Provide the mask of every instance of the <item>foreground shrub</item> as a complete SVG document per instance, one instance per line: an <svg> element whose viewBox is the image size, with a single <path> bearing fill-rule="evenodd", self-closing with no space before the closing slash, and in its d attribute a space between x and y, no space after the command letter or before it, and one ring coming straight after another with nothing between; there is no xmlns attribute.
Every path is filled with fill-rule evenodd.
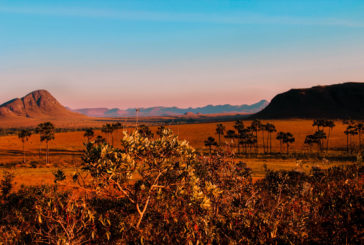
<svg viewBox="0 0 364 245"><path fill-rule="evenodd" d="M11 191L12 175L6 175L0 183L2 192L0 206L0 243L39 244L191 244L199 243L216 244L361 244L363 232L363 166L357 165L330 168L326 170L313 168L309 174L293 171L278 171L266 170L265 178L253 183L250 168L244 163L235 161L233 156L218 152L210 157L200 156L185 142L181 141L168 130L163 130L158 138L144 137L137 132L131 135L125 134L120 148L114 148L104 143L88 143L84 153L82 170L73 177L74 181L79 183L79 192L77 196L60 190L59 185L66 177L60 169L55 174L55 186L25 187L16 192Z"/></svg>
<svg viewBox="0 0 364 245"><path fill-rule="evenodd" d="M105 144L87 144L83 159L84 163L83 170L92 176L92 184L86 187L95 190L97 197L113 199L123 205L115 207L120 218L112 218L119 221L118 226L121 234L111 234L111 235L137 242L147 241L157 243L170 243L174 241L184 243L191 241L196 242L210 236L207 225L211 210L211 202L206 193L217 191L209 182L197 178L195 174L196 155L194 150L185 141L181 141L169 131L165 129L159 138L142 137L137 131L130 135L126 134L121 142L121 148L117 149ZM198 235L195 231L201 229L195 227L201 227L204 234ZM114 215L110 211L107 216Z"/></svg>

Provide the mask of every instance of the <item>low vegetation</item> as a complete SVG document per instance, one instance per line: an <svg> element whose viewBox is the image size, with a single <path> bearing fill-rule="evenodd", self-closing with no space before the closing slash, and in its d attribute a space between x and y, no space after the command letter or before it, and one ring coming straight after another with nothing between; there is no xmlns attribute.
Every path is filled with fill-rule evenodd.
<svg viewBox="0 0 364 245"><path fill-rule="evenodd" d="M0 204L0 242L5 244L14 243L27 244L31 243L44 244L142 244L147 243L160 244L171 243L196 244L200 243L229 244L358 244L362 243L363 219L363 168L361 163L325 169L313 168L308 172L301 170L302 166L293 171L265 169L264 178L253 182L252 171L234 152L226 151L214 140L210 139L204 143L209 147L215 147L207 157L199 153L185 141L181 141L167 128L159 128L157 136L149 134L145 126L129 134L125 132L120 145L114 146L104 141L91 141L85 143L80 169L71 177L74 186L72 190L64 189L63 182L70 181L65 173L60 169L54 172L54 184L46 186L23 187L18 190L12 190L14 176L9 172L4 174L0 184L1 195ZM243 129L240 121L236 127Z"/></svg>

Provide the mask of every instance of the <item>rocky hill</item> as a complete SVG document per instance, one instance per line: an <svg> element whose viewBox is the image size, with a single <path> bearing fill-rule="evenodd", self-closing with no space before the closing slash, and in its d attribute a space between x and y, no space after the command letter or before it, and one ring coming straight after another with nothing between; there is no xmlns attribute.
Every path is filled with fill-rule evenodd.
<svg viewBox="0 0 364 245"><path fill-rule="evenodd" d="M254 118L268 119L291 118L321 118L344 119L348 118L353 119L364 119L364 83L350 82L326 86L317 86L305 89L292 89L284 93L279 94L273 98L269 105L260 112L252 116Z"/></svg>
<svg viewBox="0 0 364 245"><path fill-rule="evenodd" d="M0 106L0 126L6 125L9 126L22 126L33 125L41 121L49 120L52 121L65 121L69 122L81 120L86 120L87 117L79 113L73 112L67 109L56 100L48 91L44 90L38 90L32 92L21 98L16 98L9 101L1 105Z"/></svg>

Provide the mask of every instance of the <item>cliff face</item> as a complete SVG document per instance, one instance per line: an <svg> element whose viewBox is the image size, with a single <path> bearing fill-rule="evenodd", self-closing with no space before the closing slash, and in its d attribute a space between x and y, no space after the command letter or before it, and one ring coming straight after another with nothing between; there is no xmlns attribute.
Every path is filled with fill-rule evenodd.
<svg viewBox="0 0 364 245"><path fill-rule="evenodd" d="M327 86L318 86L306 89L292 89L284 93L276 95L267 107L260 112L252 116L255 118L268 119L291 118L324 118L341 119L345 118L358 119L364 119L364 83L358 83L350 82L348 83L338 84Z"/></svg>

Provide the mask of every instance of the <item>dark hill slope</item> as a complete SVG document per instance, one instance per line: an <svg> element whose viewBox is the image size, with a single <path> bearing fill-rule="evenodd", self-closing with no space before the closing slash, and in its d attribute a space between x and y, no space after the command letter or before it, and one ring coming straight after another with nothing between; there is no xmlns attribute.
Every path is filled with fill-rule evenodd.
<svg viewBox="0 0 364 245"><path fill-rule="evenodd" d="M359 83L350 82L346 83L326 86L317 86L306 89L292 89L284 93L276 95L267 107L260 112L252 116L254 118L268 119L291 118L325 118L340 119L344 118L359 119L364 119L364 83Z"/></svg>

